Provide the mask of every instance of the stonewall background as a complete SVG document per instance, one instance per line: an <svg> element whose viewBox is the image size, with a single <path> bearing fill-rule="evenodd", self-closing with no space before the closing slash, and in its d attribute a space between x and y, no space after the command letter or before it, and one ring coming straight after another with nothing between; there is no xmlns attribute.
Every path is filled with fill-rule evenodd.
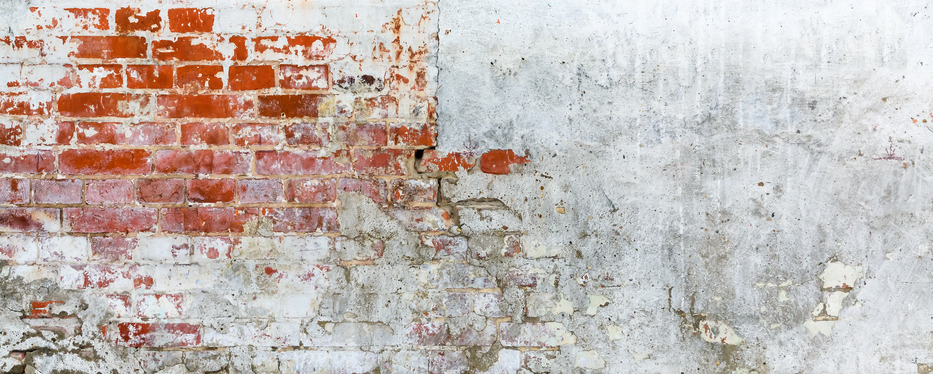
<svg viewBox="0 0 933 374"><path fill-rule="evenodd" d="M933 81L933 24L927 4L917 1L843 3L790 1L768 6L756 2L462 1L219 1L3 0L0 8L0 371L38 373L390 373L536 373L549 372L662 373L933 372L933 256L930 252L932 193L923 149L933 136L933 110L923 96Z"/></svg>

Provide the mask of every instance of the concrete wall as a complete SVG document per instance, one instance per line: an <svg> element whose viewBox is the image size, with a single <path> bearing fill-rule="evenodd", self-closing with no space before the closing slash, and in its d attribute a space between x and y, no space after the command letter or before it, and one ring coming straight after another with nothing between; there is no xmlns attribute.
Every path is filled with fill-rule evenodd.
<svg viewBox="0 0 933 374"><path fill-rule="evenodd" d="M0 0L0 349L0 372L281 373L534 373L549 372L664 373L933 372L933 321L929 313L933 267L928 225L933 195L926 186L925 142L933 136L933 112L923 95L933 79L929 10L920 1L841 3L518 1L232 1Z"/></svg>

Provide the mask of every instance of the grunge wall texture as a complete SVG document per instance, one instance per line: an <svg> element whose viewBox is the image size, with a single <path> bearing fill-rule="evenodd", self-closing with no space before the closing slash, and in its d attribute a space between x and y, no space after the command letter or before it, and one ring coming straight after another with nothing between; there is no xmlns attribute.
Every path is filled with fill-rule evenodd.
<svg viewBox="0 0 933 374"><path fill-rule="evenodd" d="M920 1L842 3L789 1L774 6L745 1L650 2L441 0L351 1L3 0L0 8L0 371L38 373L386 373L697 372L702 373L933 372L933 283L931 163L923 151L933 137L933 110L925 96L933 83L933 11Z"/></svg>

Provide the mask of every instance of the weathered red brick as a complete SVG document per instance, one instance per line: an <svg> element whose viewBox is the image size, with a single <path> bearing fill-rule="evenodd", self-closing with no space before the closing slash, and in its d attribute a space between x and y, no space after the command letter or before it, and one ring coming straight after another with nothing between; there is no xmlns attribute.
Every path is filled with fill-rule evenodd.
<svg viewBox="0 0 933 374"><path fill-rule="evenodd" d="M76 73L71 65L43 64L36 65L22 65L19 74L18 81L15 75L11 77L3 77L2 80L7 81L14 80L6 85L10 87L18 87L23 86L28 87L51 88L72 88L78 80Z"/></svg>
<svg viewBox="0 0 933 374"><path fill-rule="evenodd" d="M396 179L391 182L390 193L394 202L400 204L423 203L433 203L437 201L438 192L437 179Z"/></svg>
<svg viewBox="0 0 933 374"><path fill-rule="evenodd" d="M125 318L131 316L131 303L130 301L131 295L127 294L109 294L104 296L107 300L108 310L114 318Z"/></svg>
<svg viewBox="0 0 933 374"><path fill-rule="evenodd" d="M83 185L81 180L74 179L62 180L40 179L32 181L33 197L33 202L38 203L61 204L78 204L82 202L82 189Z"/></svg>
<svg viewBox="0 0 933 374"><path fill-rule="evenodd" d="M446 258L450 258L458 260L466 260L469 248L467 238L460 236L452 236L441 235L437 236L426 236L421 240L428 246L435 249L435 259Z"/></svg>
<svg viewBox="0 0 933 374"><path fill-rule="evenodd" d="M93 264L91 265L75 265L63 267L61 272L68 273L69 283L65 283L65 274L60 275L60 285L66 289L118 289L122 290L143 289L150 289L153 283L151 276L143 274L137 266L130 266L103 264Z"/></svg>
<svg viewBox="0 0 933 374"><path fill-rule="evenodd" d="M200 325L185 323L146 323L124 322L118 324L115 333L114 343L118 346L133 347L158 347L162 348L177 347L188 347L199 346L201 343L201 330Z"/></svg>
<svg viewBox="0 0 933 374"><path fill-rule="evenodd" d="M288 181L287 198L288 202L309 203L327 203L335 201L336 197L336 182L332 179L292 179Z"/></svg>
<svg viewBox="0 0 933 374"><path fill-rule="evenodd" d="M75 126L73 122L60 122L52 120L36 120L27 122L24 124L24 144L29 145L70 145L74 136L75 130Z"/></svg>
<svg viewBox="0 0 933 374"><path fill-rule="evenodd" d="M238 202L243 203L267 203L284 202L283 184L281 180L273 179L246 179L238 181Z"/></svg>
<svg viewBox="0 0 933 374"><path fill-rule="evenodd" d="M259 55L256 59L265 60L275 60L295 58L313 60L321 60L327 58L332 53L336 43L335 39L328 37L323 37L303 35L297 36L284 36L258 37L253 39L255 51Z"/></svg>
<svg viewBox="0 0 933 374"><path fill-rule="evenodd" d="M51 104L51 96L42 94L18 93L0 93L0 114L15 115L47 115Z"/></svg>
<svg viewBox="0 0 933 374"><path fill-rule="evenodd" d="M87 204L125 204L133 202L133 183L131 180L117 179L111 180L87 180L85 190L85 200Z"/></svg>
<svg viewBox="0 0 933 374"><path fill-rule="evenodd" d="M66 231L82 233L105 233L151 231L154 227L158 220L158 213L156 208L63 208L63 220Z"/></svg>
<svg viewBox="0 0 933 374"><path fill-rule="evenodd" d="M176 128L174 123L162 123L144 122L129 126L129 134L126 138L126 144L133 145L173 145L177 143L176 136Z"/></svg>
<svg viewBox="0 0 933 374"><path fill-rule="evenodd" d="M116 64L105 64L101 65L80 65L77 67L78 83L78 87L89 88L120 88L123 84L122 65Z"/></svg>
<svg viewBox="0 0 933 374"><path fill-rule="evenodd" d="M162 150L156 152L156 171L160 173L173 174L239 174L246 173L249 169L250 157L248 152L199 150L195 151L171 150Z"/></svg>
<svg viewBox="0 0 933 374"><path fill-rule="evenodd" d="M175 60L180 61L217 61L223 58L222 52L213 47L209 46L205 41L212 44L221 43L218 38L208 42L201 37L178 37L174 40L155 40L152 42L153 54L153 58L158 60L167 61Z"/></svg>
<svg viewBox="0 0 933 374"><path fill-rule="evenodd" d="M312 152L298 151L294 152L280 151L258 151L256 154L256 173L266 175L296 175L309 174L322 175L342 173L348 171L350 165L348 154L344 151L335 152L332 157L318 157L316 152Z"/></svg>
<svg viewBox="0 0 933 374"><path fill-rule="evenodd" d="M184 299L183 294L143 294L137 295L136 308L138 317L145 318L178 318L182 316L184 311L182 306Z"/></svg>
<svg viewBox="0 0 933 374"><path fill-rule="evenodd" d="M384 150L354 150L354 158L353 169L358 173L376 175L406 175L408 171L406 165L407 159L415 156L412 151L396 149L386 149Z"/></svg>
<svg viewBox="0 0 933 374"><path fill-rule="evenodd" d="M512 150L490 150L482 155L480 159L480 168L484 173L493 174L509 174L510 170L509 166L516 164L524 164L531 161L527 157L516 156Z"/></svg>
<svg viewBox="0 0 933 374"><path fill-rule="evenodd" d="M40 39L31 39L24 36L17 36L15 37L4 37L0 38L0 50L9 53L14 61L24 58L39 58L44 57L44 42ZM4 55L0 55L0 62L11 59Z"/></svg>
<svg viewBox="0 0 933 374"><path fill-rule="evenodd" d="M379 203L383 203L386 201L387 191L386 183L384 180L376 179L358 179L340 178L338 186L338 192L356 192L369 197L375 202Z"/></svg>
<svg viewBox="0 0 933 374"><path fill-rule="evenodd" d="M450 339L447 324L443 322L417 322L411 324L406 332L406 336L410 344L418 346L437 346L446 345Z"/></svg>
<svg viewBox="0 0 933 374"><path fill-rule="evenodd" d="M223 78L224 70L222 66L214 65L186 65L177 67L177 72L176 87L192 90L213 89L223 89Z"/></svg>
<svg viewBox="0 0 933 374"><path fill-rule="evenodd" d="M136 8L125 7L116 10L115 15L116 33L125 33L141 31L156 32L161 31L161 24L162 20L160 14L160 10L153 10L143 14L141 10Z"/></svg>
<svg viewBox="0 0 933 374"><path fill-rule="evenodd" d="M75 50L69 53L70 57L77 58L100 59L137 58L147 58L147 45L145 37L125 36L72 36L68 40L76 44Z"/></svg>
<svg viewBox="0 0 933 374"><path fill-rule="evenodd" d="M162 95L157 97L158 107L157 115L164 118L244 118L253 116L253 104L249 97L236 95Z"/></svg>
<svg viewBox="0 0 933 374"><path fill-rule="evenodd" d="M76 19L78 24L82 25L83 30L90 31L105 31L110 29L109 20L110 9L104 8L65 8L64 10L72 14Z"/></svg>
<svg viewBox="0 0 933 374"><path fill-rule="evenodd" d="M226 125L222 123L204 123L199 122L195 123L185 123L181 125L181 140L183 145L225 145L229 144L229 138L228 129Z"/></svg>
<svg viewBox="0 0 933 374"><path fill-rule="evenodd" d="M77 144L87 144L91 145L104 144L124 144L125 131L121 131L122 124L115 122L79 122L74 125L77 136L75 140Z"/></svg>
<svg viewBox="0 0 933 374"><path fill-rule="evenodd" d="M351 123L338 126L337 131L337 137L339 141L348 146L383 146L387 144L387 132L385 123L363 123L359 124Z"/></svg>
<svg viewBox="0 0 933 374"><path fill-rule="evenodd" d="M169 31L181 33L204 32L209 32L213 31L214 17L213 9L207 8L174 8L168 10Z"/></svg>
<svg viewBox="0 0 933 374"><path fill-rule="evenodd" d="M236 181L232 179L195 179L187 181L188 201L198 203L206 203L233 202L235 193L235 187Z"/></svg>
<svg viewBox="0 0 933 374"><path fill-rule="evenodd" d="M30 180L21 178L2 178L0 181L0 203L11 204L23 204L29 202L30 188Z"/></svg>
<svg viewBox="0 0 933 374"><path fill-rule="evenodd" d="M398 99L392 96L381 96L373 98L356 98L354 106L354 114L357 119L376 119L397 118L399 109Z"/></svg>
<svg viewBox="0 0 933 374"><path fill-rule="evenodd" d="M81 93L62 94L58 101L58 110L61 115L72 117L130 117L141 114L149 104L149 99L147 95L118 93L107 93L85 92Z"/></svg>
<svg viewBox="0 0 933 374"><path fill-rule="evenodd" d="M47 208L0 208L0 232L56 232L61 230L59 209Z"/></svg>
<svg viewBox="0 0 933 374"><path fill-rule="evenodd" d="M258 216L258 208L165 208L161 210L162 216L162 231L171 232L214 233L238 233L243 232L245 224Z"/></svg>
<svg viewBox="0 0 933 374"><path fill-rule="evenodd" d="M338 230L337 214L335 208L272 208L263 210L264 215L273 218L273 232L334 232Z"/></svg>
<svg viewBox="0 0 933 374"><path fill-rule="evenodd" d="M398 146L432 147L436 145L435 141L437 136L435 124L428 124L392 123L389 129L390 137L390 141L389 145Z"/></svg>
<svg viewBox="0 0 933 374"><path fill-rule="evenodd" d="M128 65L126 68L127 82L127 88L142 89L167 89L173 87L173 67L169 65Z"/></svg>
<svg viewBox="0 0 933 374"><path fill-rule="evenodd" d="M15 146L19 146L22 144L23 134L23 125L18 121L6 121L0 120L0 145Z"/></svg>
<svg viewBox="0 0 933 374"><path fill-rule="evenodd" d="M279 131L279 126L274 124L241 123L233 125L232 134L235 144L240 146L259 145L276 145L285 140L285 136Z"/></svg>
<svg viewBox="0 0 933 374"><path fill-rule="evenodd" d="M259 115L263 117L284 118L318 117L319 113L319 107L329 98L325 95L263 95L258 97L258 105Z"/></svg>
<svg viewBox="0 0 933 374"><path fill-rule="evenodd" d="M280 65L280 79L279 84L281 88L289 89L310 90L325 90L329 89L330 85L329 69L327 65Z"/></svg>
<svg viewBox="0 0 933 374"><path fill-rule="evenodd" d="M196 262L201 262L207 260L221 260L231 258L232 249L233 249L232 241L230 237L194 237L191 239L194 247L194 253L193 257Z"/></svg>
<svg viewBox="0 0 933 374"><path fill-rule="evenodd" d="M137 194L136 192L137 200L142 203L180 203L184 201L184 180L178 179L140 179L136 181Z"/></svg>
<svg viewBox="0 0 933 374"><path fill-rule="evenodd" d="M229 66L229 72L228 87L232 90L257 90L275 87L275 73L272 66L264 65L252 66Z"/></svg>
<svg viewBox="0 0 933 374"><path fill-rule="evenodd" d="M420 163L416 166L419 172L454 172L462 170L470 170L476 163L473 156L469 153L463 152L453 152L443 155L433 150L425 150Z"/></svg>
<svg viewBox="0 0 933 374"><path fill-rule="evenodd" d="M326 124L316 123L295 123L286 125L284 129L286 141L288 145L296 146L309 145L319 146L323 145L329 141L329 136Z"/></svg>
<svg viewBox="0 0 933 374"><path fill-rule="evenodd" d="M67 144L71 141L66 132L66 125L71 126L71 131L76 132L77 136L75 140L76 144L85 144L89 145L106 144L155 145L171 145L176 143L174 124L166 123L142 123L128 126L118 122L79 122L75 123L69 122L61 122L58 139L55 144Z"/></svg>
<svg viewBox="0 0 933 374"><path fill-rule="evenodd" d="M91 244L92 259L99 261L118 262L132 260L133 252L137 244L137 239L129 237L91 237Z"/></svg>
<svg viewBox="0 0 933 374"><path fill-rule="evenodd" d="M151 170L150 154L148 150L139 149L117 150L71 149L62 151L60 158L60 172L64 174L105 175L142 175L149 174Z"/></svg>
<svg viewBox="0 0 933 374"><path fill-rule="evenodd" d="M53 151L27 150L22 151L18 151L0 152L0 173L46 173L54 170L55 157Z"/></svg>
<svg viewBox="0 0 933 374"><path fill-rule="evenodd" d="M234 53L232 57L234 61L245 61L248 57L247 38L242 36L232 36L227 40L234 45Z"/></svg>

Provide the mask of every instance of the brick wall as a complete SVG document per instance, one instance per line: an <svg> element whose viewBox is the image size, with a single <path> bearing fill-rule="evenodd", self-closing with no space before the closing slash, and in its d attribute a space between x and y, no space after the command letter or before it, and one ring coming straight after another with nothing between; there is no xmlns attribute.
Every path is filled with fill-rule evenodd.
<svg viewBox="0 0 933 374"><path fill-rule="evenodd" d="M5 371L70 369L81 372L156 371L173 366L194 372L314 372L517 370L521 362L574 340L561 323L516 323L509 318L502 286L535 287L544 275L514 269L497 275L483 267L483 261L522 256L520 230L503 225L486 230L482 240L473 240L458 227L462 208L478 212L503 208L480 200L466 207L444 200L440 180L456 180L456 170L508 175L511 165L529 161L511 151L435 153L436 139L433 54L437 37L434 2L391 5L376 3L319 5L309 2L218 5L188 8L154 1L36 6L15 8L8 35L0 38L0 248L7 322L2 325L0 369ZM533 349L525 357L515 347Z"/></svg>

